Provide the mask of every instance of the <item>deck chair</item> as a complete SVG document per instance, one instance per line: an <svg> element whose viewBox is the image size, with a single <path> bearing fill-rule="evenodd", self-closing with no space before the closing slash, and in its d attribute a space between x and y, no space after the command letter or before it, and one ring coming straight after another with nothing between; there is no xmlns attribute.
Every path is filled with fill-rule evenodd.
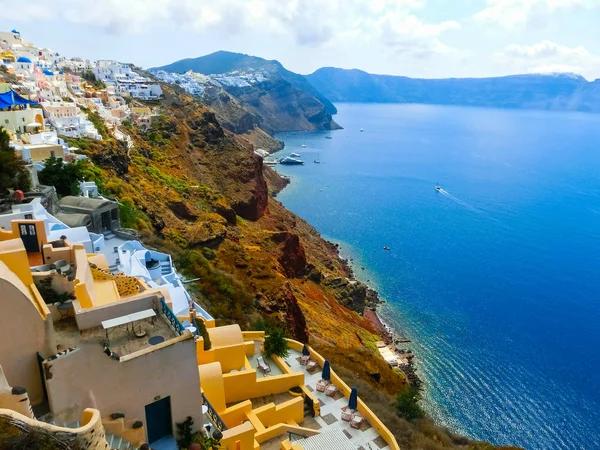
<svg viewBox="0 0 600 450"><path fill-rule="evenodd" d="M266 362L264 360L263 356L258 356L257 359L257 369L261 371L263 374L267 374L271 372L271 370L270 365Z"/></svg>
<svg viewBox="0 0 600 450"><path fill-rule="evenodd" d="M359 429L365 419L364 418L360 413L356 412L352 414L350 422L350 425L352 428Z"/></svg>
<svg viewBox="0 0 600 450"><path fill-rule="evenodd" d="M325 392L326 396L330 397L334 397L338 390L338 389L335 385L331 384L326 388Z"/></svg>
<svg viewBox="0 0 600 450"><path fill-rule="evenodd" d="M321 380L318 381L316 387L318 392L325 392L329 385L330 385L330 381L321 379Z"/></svg>
<svg viewBox="0 0 600 450"><path fill-rule="evenodd" d="M350 422L352 418L352 416L355 411L346 406L341 409L341 419L345 421Z"/></svg>
<svg viewBox="0 0 600 450"><path fill-rule="evenodd" d="M311 360L309 360L306 365L306 368L308 372L311 372L315 370L318 366L316 362Z"/></svg>

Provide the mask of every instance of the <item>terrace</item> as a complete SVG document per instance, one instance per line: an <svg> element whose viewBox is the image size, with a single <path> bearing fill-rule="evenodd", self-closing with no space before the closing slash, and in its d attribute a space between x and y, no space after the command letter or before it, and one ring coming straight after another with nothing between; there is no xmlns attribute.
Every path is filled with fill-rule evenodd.
<svg viewBox="0 0 600 450"><path fill-rule="evenodd" d="M111 352L116 353L120 357L132 354L144 349L165 342L180 335L173 329L166 317L159 312L156 316L105 329L101 325L83 330L79 330L74 318L70 317L54 323L58 351L76 347L83 343L95 343L109 347Z"/></svg>
<svg viewBox="0 0 600 450"><path fill-rule="evenodd" d="M342 409L348 405L350 388L332 372L331 381L337 389L335 393L331 395L318 391L317 384L322 378L322 371L323 361L321 356L311 351L311 360L317 363L315 369L309 372L306 365L301 364L302 354L298 349L290 348L288 357L281 361L286 365L279 368L285 373L293 373L302 372L304 376L304 389L309 392L311 397L320 404L320 413L313 417L305 411L304 420L298 423L302 428L316 430L321 434L344 435L352 446L360 450L387 450L391 447L378 430L383 426L360 400L358 409L364 420L357 428L352 427L348 421L342 420ZM308 435L285 433L261 443L261 449L274 450L280 447L281 443L288 439L302 445L304 439L311 439ZM260 399L253 399L253 406L256 401L275 401L278 396L268 396ZM281 362L278 362L277 367L281 366ZM371 415L374 420L369 420ZM385 429L384 433L389 431Z"/></svg>

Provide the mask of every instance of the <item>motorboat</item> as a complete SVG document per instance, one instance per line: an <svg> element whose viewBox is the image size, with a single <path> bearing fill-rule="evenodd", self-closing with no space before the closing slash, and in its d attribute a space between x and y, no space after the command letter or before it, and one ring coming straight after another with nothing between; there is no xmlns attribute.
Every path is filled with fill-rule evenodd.
<svg viewBox="0 0 600 450"><path fill-rule="evenodd" d="M302 144L301 147L302 148L307 148L307 145L306 144Z"/></svg>
<svg viewBox="0 0 600 450"><path fill-rule="evenodd" d="M302 160L290 156L282 158L279 160L279 164L286 165L301 165L305 163Z"/></svg>
<svg viewBox="0 0 600 450"><path fill-rule="evenodd" d="M437 184L436 183L435 190L440 191L441 191L442 188Z"/></svg>
<svg viewBox="0 0 600 450"><path fill-rule="evenodd" d="M278 163L277 160L273 159L268 159L268 158L263 160L263 163L269 165L276 165Z"/></svg>
<svg viewBox="0 0 600 450"><path fill-rule="evenodd" d="M364 129L362 128L361 127L360 132L364 132Z"/></svg>
<svg viewBox="0 0 600 450"><path fill-rule="evenodd" d="M390 251L391 250L390 247L386 246L384 246L383 249L387 251Z"/></svg>
<svg viewBox="0 0 600 450"><path fill-rule="evenodd" d="M288 156L295 158L299 158L301 155L297 153L293 152L295 153L292 153Z"/></svg>
<svg viewBox="0 0 600 450"><path fill-rule="evenodd" d="M332 136L325 136L325 139L332 139Z"/></svg>

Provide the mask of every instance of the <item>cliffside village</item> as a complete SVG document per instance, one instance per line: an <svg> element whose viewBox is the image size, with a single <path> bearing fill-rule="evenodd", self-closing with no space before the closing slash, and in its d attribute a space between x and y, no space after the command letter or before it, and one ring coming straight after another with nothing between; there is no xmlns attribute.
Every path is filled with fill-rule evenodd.
<svg viewBox="0 0 600 450"><path fill-rule="evenodd" d="M35 190L0 199L0 449L4 440L30 439L48 440L46 448L101 449L139 448L148 443L155 449L177 448L177 426L192 418L191 431L219 440L222 449L249 450L263 449L400 450L393 435L360 398L355 388L348 387L324 358L305 343L287 339L288 357L267 354L264 350L265 332L241 330L238 325L218 326L209 311L205 310L186 289L188 281L177 271L170 255L144 246L135 231L121 228L118 201L101 195L93 182L80 182L80 195L57 199L53 186L40 186L35 176L50 156L61 157L66 164L84 156L66 144L65 137L103 138L84 111L96 111L115 138L129 141L120 126L127 119L142 128L150 125L153 110L142 101L160 99L161 87L135 72L130 66L112 61L89 62L80 58L64 58L52 50L24 42L18 31L0 32L0 71L14 81L0 84L0 125L9 132L13 148L28 165Z"/></svg>

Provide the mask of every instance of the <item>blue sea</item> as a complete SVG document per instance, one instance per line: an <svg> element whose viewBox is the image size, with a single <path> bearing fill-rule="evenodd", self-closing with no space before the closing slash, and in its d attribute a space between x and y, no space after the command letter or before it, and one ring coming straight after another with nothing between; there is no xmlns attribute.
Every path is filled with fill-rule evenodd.
<svg viewBox="0 0 600 450"><path fill-rule="evenodd" d="M314 225L327 238L340 243L344 255L353 259L358 277L374 286L387 301L381 312L386 322L411 339L419 373L425 382L424 405L437 422L473 438L534 449L600 449L600 115L416 105L338 104L339 113L334 119L345 128L339 131L287 133L278 136L287 146L277 157L296 151L307 163L303 166L276 166L279 172L292 177L292 183L277 197L284 205ZM441 193L433 188L439 182Z"/></svg>

